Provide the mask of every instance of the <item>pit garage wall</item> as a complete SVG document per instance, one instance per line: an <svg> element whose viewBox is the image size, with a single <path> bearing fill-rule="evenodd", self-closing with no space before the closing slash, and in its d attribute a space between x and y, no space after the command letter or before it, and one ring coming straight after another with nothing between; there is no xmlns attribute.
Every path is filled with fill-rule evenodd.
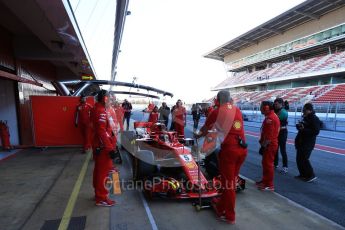
<svg viewBox="0 0 345 230"><path fill-rule="evenodd" d="M56 74L55 67L51 63L44 61L17 60L17 74L18 76L32 80L32 77L41 83L43 83L46 88L30 84L22 83L19 82L18 85L19 103L18 103L20 114L19 113L20 127L20 136L22 145L26 145L30 146L34 144L34 134L32 125L32 111L30 99L30 96L37 95L51 96L55 96L56 93L46 89L54 89L49 82L56 79Z"/></svg>
<svg viewBox="0 0 345 230"><path fill-rule="evenodd" d="M10 140L12 145L18 145L19 143L18 123L17 116L16 104L15 93L16 82L11 80L6 80L0 76L0 120L7 120L10 131ZM15 70L15 63L14 58L12 52L11 34L9 33L1 27L0 28L0 69L6 71L11 72Z"/></svg>
<svg viewBox="0 0 345 230"><path fill-rule="evenodd" d="M75 114L77 106L79 103L79 97L63 96L54 97L50 96L30 96L32 114L34 137L34 147L57 147L78 146L82 146L82 136L79 128L75 126ZM88 97L87 102L92 105L95 103L93 97Z"/></svg>
<svg viewBox="0 0 345 230"><path fill-rule="evenodd" d="M6 103L6 107L10 106L12 111L18 111L16 115L18 118L18 122L10 128L13 138L17 137L13 144L18 144L30 146L33 145L34 141L32 127L32 115L31 106L29 98L32 95L56 95L56 93L48 90L46 88L53 89L53 88L49 81L56 80L56 67L47 61L37 60L23 60L15 58L13 47L13 35L7 30L0 26L0 70L7 72L32 81L35 79L40 83L44 84L45 88L31 84L12 81L8 80L5 84L1 75L0 78L0 101L1 99L0 108L0 119L4 119L3 111L4 103ZM6 96L2 96L7 92L2 90L4 88L13 90L11 94L14 94L14 100L7 100Z"/></svg>
<svg viewBox="0 0 345 230"><path fill-rule="evenodd" d="M10 140L12 145L18 145L19 143L18 123L17 120L16 104L15 95L15 90L16 82L9 80L5 80L0 78L0 120L7 120L9 128L10 128Z"/></svg>

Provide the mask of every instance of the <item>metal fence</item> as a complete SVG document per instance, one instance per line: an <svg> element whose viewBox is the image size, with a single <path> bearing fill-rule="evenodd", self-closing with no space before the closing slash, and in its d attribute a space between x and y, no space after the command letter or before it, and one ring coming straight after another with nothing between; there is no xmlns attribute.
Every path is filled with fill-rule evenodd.
<svg viewBox="0 0 345 230"><path fill-rule="evenodd" d="M326 130L345 132L345 103L313 103L315 111L317 115L323 123L323 129ZM260 111L260 104L238 104L238 106L243 112L247 117L249 121L262 122L263 118ZM293 126L301 120L303 104L299 103L291 103L289 110L289 125Z"/></svg>

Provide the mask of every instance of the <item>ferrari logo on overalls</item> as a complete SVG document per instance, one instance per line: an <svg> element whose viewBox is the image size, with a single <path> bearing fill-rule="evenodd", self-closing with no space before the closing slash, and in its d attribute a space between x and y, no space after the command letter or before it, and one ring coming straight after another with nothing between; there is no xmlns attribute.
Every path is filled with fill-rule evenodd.
<svg viewBox="0 0 345 230"><path fill-rule="evenodd" d="M241 127L241 122L237 120L236 122L235 120L233 127L236 129L240 129Z"/></svg>

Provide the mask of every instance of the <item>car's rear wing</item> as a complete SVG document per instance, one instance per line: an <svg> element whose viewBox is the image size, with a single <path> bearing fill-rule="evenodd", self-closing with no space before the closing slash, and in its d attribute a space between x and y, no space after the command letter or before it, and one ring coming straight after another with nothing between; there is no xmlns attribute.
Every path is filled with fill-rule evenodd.
<svg viewBox="0 0 345 230"><path fill-rule="evenodd" d="M149 128L151 127L153 123L151 122L147 122L137 121L135 122L134 123L134 129L141 128Z"/></svg>

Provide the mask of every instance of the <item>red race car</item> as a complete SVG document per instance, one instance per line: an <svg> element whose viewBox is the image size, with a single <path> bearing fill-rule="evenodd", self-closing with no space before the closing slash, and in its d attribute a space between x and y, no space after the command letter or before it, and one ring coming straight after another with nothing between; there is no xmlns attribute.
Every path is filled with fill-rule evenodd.
<svg viewBox="0 0 345 230"><path fill-rule="evenodd" d="M199 167L203 162L196 163L197 152L190 149L195 149L194 144L194 140L189 138L178 139L176 133L177 132L167 131L165 125L160 123L153 124L149 122L134 122L135 133L128 133L124 134L121 141L124 148L131 153L133 170L133 180L141 182L142 187L145 193L148 197L161 196L178 199L189 199L204 198L209 198L221 195L221 185L219 175L212 178L207 178Z"/></svg>

